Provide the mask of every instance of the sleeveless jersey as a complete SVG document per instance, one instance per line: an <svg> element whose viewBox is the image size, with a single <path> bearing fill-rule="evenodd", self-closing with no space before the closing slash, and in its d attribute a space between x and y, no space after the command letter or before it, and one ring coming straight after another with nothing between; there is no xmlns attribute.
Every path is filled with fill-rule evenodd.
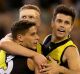
<svg viewBox="0 0 80 74"><path fill-rule="evenodd" d="M34 74L34 71L32 71L28 68L27 64L27 60L28 58L20 56L15 56L9 55L7 58L6 62L7 66L6 70L2 69L0 69L0 74Z"/></svg>
<svg viewBox="0 0 80 74"><path fill-rule="evenodd" d="M28 58L20 56L15 56L13 59L13 68L10 74L34 74L34 72L29 69L27 65L27 60Z"/></svg>
<svg viewBox="0 0 80 74"><path fill-rule="evenodd" d="M37 45L37 52L41 53L47 57L50 56L55 60L59 63L58 64L68 67L68 66L64 64L67 64L66 60L65 63L62 59L64 53L67 47L72 46L77 48L75 44L72 42L70 38L64 40L64 41L57 43L55 43L51 42L51 35L48 35L48 36L45 40L42 45L40 44Z"/></svg>

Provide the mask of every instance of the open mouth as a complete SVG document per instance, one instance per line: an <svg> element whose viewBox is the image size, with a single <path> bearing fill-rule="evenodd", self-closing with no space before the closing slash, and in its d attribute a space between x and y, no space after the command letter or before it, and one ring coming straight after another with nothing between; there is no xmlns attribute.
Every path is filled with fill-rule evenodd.
<svg viewBox="0 0 80 74"><path fill-rule="evenodd" d="M58 29L59 32L65 32L65 30L63 29Z"/></svg>

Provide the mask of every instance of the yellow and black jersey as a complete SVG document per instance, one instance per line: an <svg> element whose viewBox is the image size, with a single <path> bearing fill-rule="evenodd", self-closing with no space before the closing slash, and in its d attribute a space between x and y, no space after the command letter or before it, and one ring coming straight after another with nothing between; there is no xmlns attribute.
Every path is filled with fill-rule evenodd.
<svg viewBox="0 0 80 74"><path fill-rule="evenodd" d="M41 53L47 57L50 56L55 60L59 63L58 64L62 65L66 67L68 67L67 62L66 60L65 63L62 59L64 53L67 47L68 47L72 46L77 48L75 44L74 44L70 38L68 38L61 42L57 43L55 43L51 42L51 35L49 35L45 40L43 44L41 45L42 44L38 44L38 49L36 50L40 53ZM41 47L40 48L40 46L41 46Z"/></svg>
<svg viewBox="0 0 80 74"><path fill-rule="evenodd" d="M5 70L1 68L0 70L0 74L34 74L34 71L30 70L27 64L28 57L27 59L27 57L19 56L15 55L17 56L8 55L6 61L7 68Z"/></svg>

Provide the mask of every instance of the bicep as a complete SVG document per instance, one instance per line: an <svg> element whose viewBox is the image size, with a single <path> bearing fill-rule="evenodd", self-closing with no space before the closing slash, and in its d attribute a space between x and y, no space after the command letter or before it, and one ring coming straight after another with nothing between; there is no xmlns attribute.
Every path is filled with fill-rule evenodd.
<svg viewBox="0 0 80 74"><path fill-rule="evenodd" d="M78 49L77 49L74 47L68 47L64 54L65 54L65 56L67 60L69 68L73 70L80 70L80 59Z"/></svg>

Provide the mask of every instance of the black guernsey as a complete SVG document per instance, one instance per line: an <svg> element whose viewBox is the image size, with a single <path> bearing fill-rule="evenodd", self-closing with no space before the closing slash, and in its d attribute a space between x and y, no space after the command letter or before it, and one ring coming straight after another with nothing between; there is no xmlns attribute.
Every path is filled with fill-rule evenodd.
<svg viewBox="0 0 80 74"><path fill-rule="evenodd" d="M27 60L28 58L20 56L16 56L12 59L13 61L13 68L10 74L34 74L34 71L32 71L28 68L27 64Z"/></svg>

